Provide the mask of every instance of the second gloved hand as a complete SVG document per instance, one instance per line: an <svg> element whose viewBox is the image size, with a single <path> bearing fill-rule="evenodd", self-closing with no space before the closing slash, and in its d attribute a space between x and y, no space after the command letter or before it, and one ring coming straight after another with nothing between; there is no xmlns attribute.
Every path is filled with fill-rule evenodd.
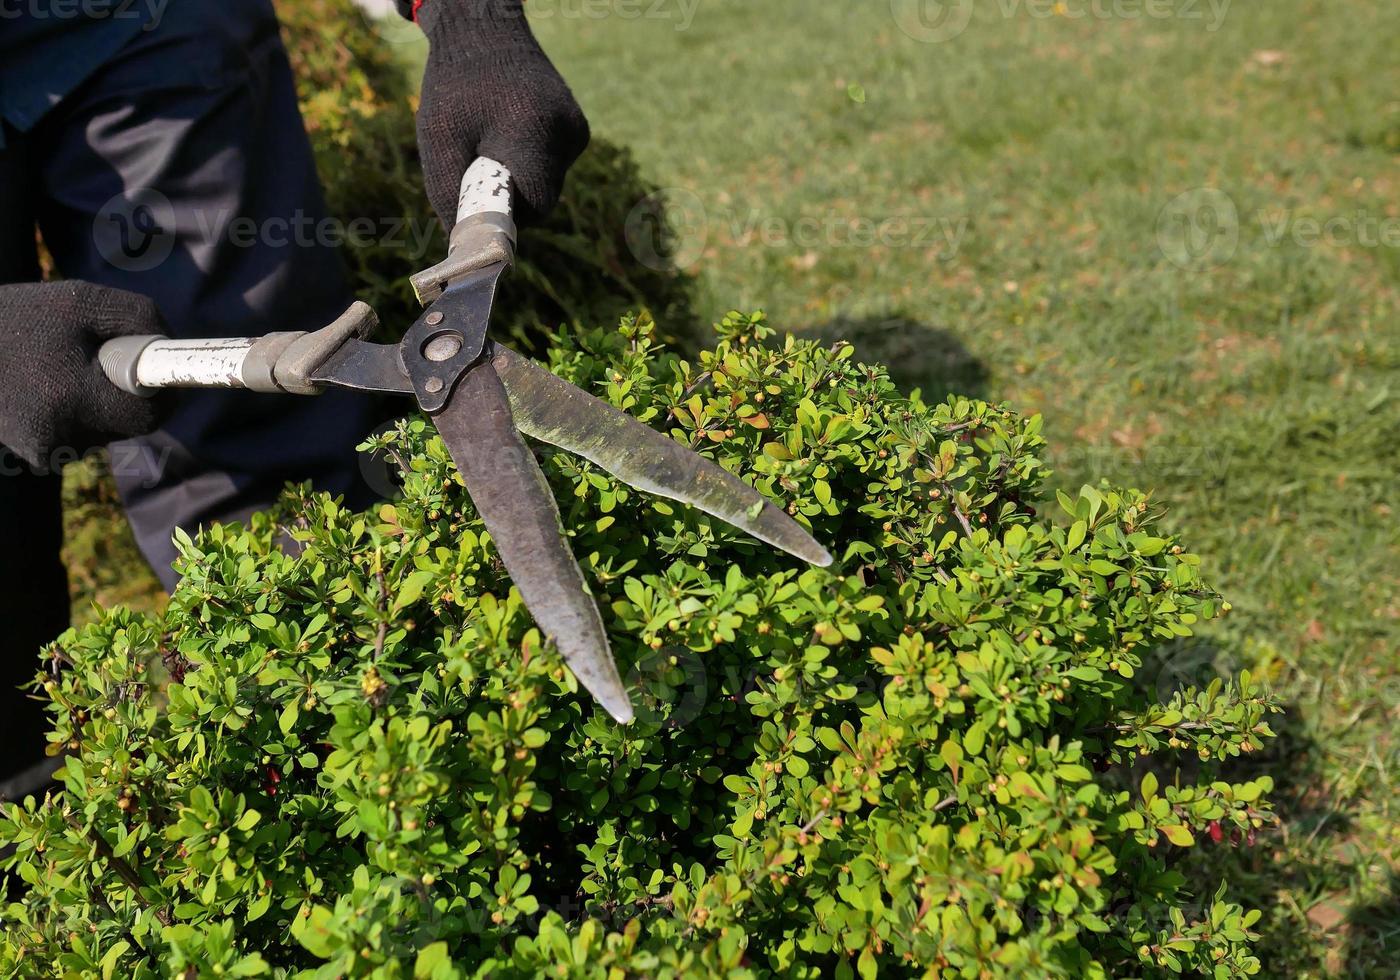
<svg viewBox="0 0 1400 980"><path fill-rule="evenodd" d="M589 143L587 120L567 85L538 44L526 20L521 0L426 0L416 5L416 17L430 42L416 127L429 199L448 230L454 225L461 177L479 155L493 159L510 169L517 194L518 216L524 224L539 220L551 210L559 198L567 171Z"/></svg>
<svg viewBox="0 0 1400 980"><path fill-rule="evenodd" d="M52 470L61 449L69 458L110 441L151 432L158 424L158 404L120 390L107 379L98 362L98 352L103 342L118 336L167 333L154 303L145 296L83 282L70 281L0 286L0 443L43 472Z"/></svg>

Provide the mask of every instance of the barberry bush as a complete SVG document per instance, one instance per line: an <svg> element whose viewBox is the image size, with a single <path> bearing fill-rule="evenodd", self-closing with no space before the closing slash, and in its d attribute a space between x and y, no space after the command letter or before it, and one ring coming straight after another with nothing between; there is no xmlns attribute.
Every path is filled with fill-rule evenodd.
<svg viewBox="0 0 1400 980"><path fill-rule="evenodd" d="M838 556L832 570L810 569L701 514L630 489L573 456L540 453L639 712L621 727L594 705L531 623L441 443L424 420L410 420L372 444L403 472L400 499L356 514L326 496L290 491L280 511L181 541L183 581L161 616L114 610L46 650L35 690L51 702L62 789L3 812L0 843L11 878L1 903L0 971L27 975L400 977L517 976L1247 976L1258 971L1250 912L1192 851L1245 845L1269 817L1269 780L1231 781L1231 759L1260 748L1274 704L1249 678L1175 691L1144 675L1199 623L1228 609L1146 494L1102 486L1045 498L1040 419L960 397L935 406L897 392L882 369L858 363L850 346L774 341L760 314L723 322L718 346L690 362L657 346L648 320L557 338L551 369L733 469L809 526Z"/></svg>

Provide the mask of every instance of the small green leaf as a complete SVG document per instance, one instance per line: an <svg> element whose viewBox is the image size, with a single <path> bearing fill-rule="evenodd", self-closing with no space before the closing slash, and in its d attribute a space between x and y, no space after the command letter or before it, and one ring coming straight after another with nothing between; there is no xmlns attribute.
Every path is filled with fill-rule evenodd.
<svg viewBox="0 0 1400 980"><path fill-rule="evenodd" d="M402 582L393 606L394 611L400 611L418 601L428 584L432 582L436 576L436 572L420 570L412 573Z"/></svg>
<svg viewBox="0 0 1400 980"><path fill-rule="evenodd" d="M1072 525L1067 533L1066 540L1066 551L1071 552L1076 551L1085 540L1087 533L1087 525L1083 520L1078 520Z"/></svg>
<svg viewBox="0 0 1400 980"><path fill-rule="evenodd" d="M1178 825L1161 826L1159 829L1167 838L1173 844L1184 847L1188 847L1194 845L1194 838L1186 826Z"/></svg>
<svg viewBox="0 0 1400 980"><path fill-rule="evenodd" d="M1144 799L1149 802L1156 796L1158 789L1158 780L1155 774L1149 770L1143 776L1141 782L1141 794Z"/></svg>
<svg viewBox="0 0 1400 980"><path fill-rule="evenodd" d="M414 980L432 980L435 973L439 968L450 965L449 947L445 941L439 941L426 946L419 951L414 963L413 974Z"/></svg>

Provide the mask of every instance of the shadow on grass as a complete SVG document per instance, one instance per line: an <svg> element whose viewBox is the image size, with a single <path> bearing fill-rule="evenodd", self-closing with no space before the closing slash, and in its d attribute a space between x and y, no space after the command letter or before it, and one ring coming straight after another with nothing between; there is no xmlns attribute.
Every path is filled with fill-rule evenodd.
<svg viewBox="0 0 1400 980"><path fill-rule="evenodd" d="M1207 777L1237 783L1270 775L1275 787L1267 795L1279 824L1260 828L1253 844L1240 840L1215 844L1204 838L1182 858L1189 881L1230 881L1229 899L1266 913L1254 928L1262 934L1255 951L1263 963L1262 977L1294 977L1317 964L1320 945L1329 948L1328 974L1351 977L1396 976L1394 970L1377 972L1379 964L1393 965L1400 952L1400 905L1392 879L1389 900L1349 914L1338 907L1335 921L1310 913L1314 907L1332 904L1324 896L1343 887L1344 868L1333 854L1354 828L1353 807L1333 794L1320 750L1298 705L1288 705L1267 720L1276 737L1265 741L1262 752L1229 760ZM1199 639L1162 646L1144 665L1138 677L1162 703L1178 691L1194 688L1202 691L1214 679L1235 677L1248 664L1229 650ZM1178 761L1182 778L1192 781L1204 776L1206 765L1187 755ZM1339 945L1344 918L1348 960L1343 971ZM1159 769L1159 778L1173 778L1173 772Z"/></svg>
<svg viewBox="0 0 1400 980"><path fill-rule="evenodd" d="M1265 918L1257 925L1264 937L1258 945L1264 976L1297 976L1317 964L1319 946L1324 949L1326 976L1367 980L1400 976L1400 874L1391 869L1381 894L1364 903L1346 889L1360 869L1350 867L1351 862L1369 863L1371 855L1348 856L1355 848L1348 844L1356 830L1356 802L1339 796L1323 762L1321 747L1307 732L1300 710L1289 705L1273 726L1277 734L1263 757L1239 761L1224 773L1224 779L1241 779L1270 774L1276 783L1270 797L1282 825L1286 825L1290 836L1304 841L1285 852L1260 845L1250 860L1236 860L1242 874L1232 874L1228 866L1221 869L1250 892L1239 896L1266 910L1285 894L1305 903Z"/></svg>
<svg viewBox="0 0 1400 980"><path fill-rule="evenodd" d="M1347 920L1348 938L1343 976L1357 978L1395 977L1400 966L1400 874L1392 870L1388 878L1384 898L1353 910Z"/></svg>
<svg viewBox="0 0 1400 980"><path fill-rule="evenodd" d="M1334 839L1352 827L1352 814L1336 805L1327 792L1327 777L1319 750L1297 706L1288 705L1269 722L1277 737L1265 743L1263 754L1235 760L1223 768L1222 779L1245 780L1270 775L1275 787L1268 795L1280 823L1275 828L1263 830L1255 847L1235 850L1219 873L1231 877L1239 889L1238 900L1267 912L1256 927L1264 937L1256 946L1267 976L1291 976L1305 964L1317 962L1318 931L1314 922L1306 919L1307 909L1295 904L1279 905L1279 893L1284 889L1292 896L1309 896L1324 890L1331 873L1326 859L1298 860L1300 852L1308 849L1273 846L1284 830L1291 837ZM1319 854L1326 849L1320 846L1312 853Z"/></svg>
<svg viewBox="0 0 1400 980"><path fill-rule="evenodd" d="M800 334L828 343L843 339L852 343L861 362L882 364L888 368L891 377L904 391L920 388L926 401L937 404L952 394L978 398L985 398L989 374L987 369L952 332L899 314L856 318L842 317L801 327Z"/></svg>

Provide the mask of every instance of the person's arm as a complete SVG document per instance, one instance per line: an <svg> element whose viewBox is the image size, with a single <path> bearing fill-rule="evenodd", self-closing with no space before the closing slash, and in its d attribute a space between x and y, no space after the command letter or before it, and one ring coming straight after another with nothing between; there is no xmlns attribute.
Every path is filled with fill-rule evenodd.
<svg viewBox="0 0 1400 980"><path fill-rule="evenodd" d="M479 155L506 165L513 177L518 217L525 223L539 220L555 207L567 172L589 143L589 124L568 87L537 42L525 18L522 0L396 0L401 13L419 23L430 42L417 121L418 139L429 200L448 230L454 225L461 177Z"/></svg>
<svg viewBox="0 0 1400 980"><path fill-rule="evenodd" d="M53 470L60 459L71 461L76 455L116 439L146 434L158 424L158 408L155 402L121 391L107 379L97 359L102 342L119 336L167 333L153 301L143 296L81 281L0 286L0 443L43 472Z"/></svg>

